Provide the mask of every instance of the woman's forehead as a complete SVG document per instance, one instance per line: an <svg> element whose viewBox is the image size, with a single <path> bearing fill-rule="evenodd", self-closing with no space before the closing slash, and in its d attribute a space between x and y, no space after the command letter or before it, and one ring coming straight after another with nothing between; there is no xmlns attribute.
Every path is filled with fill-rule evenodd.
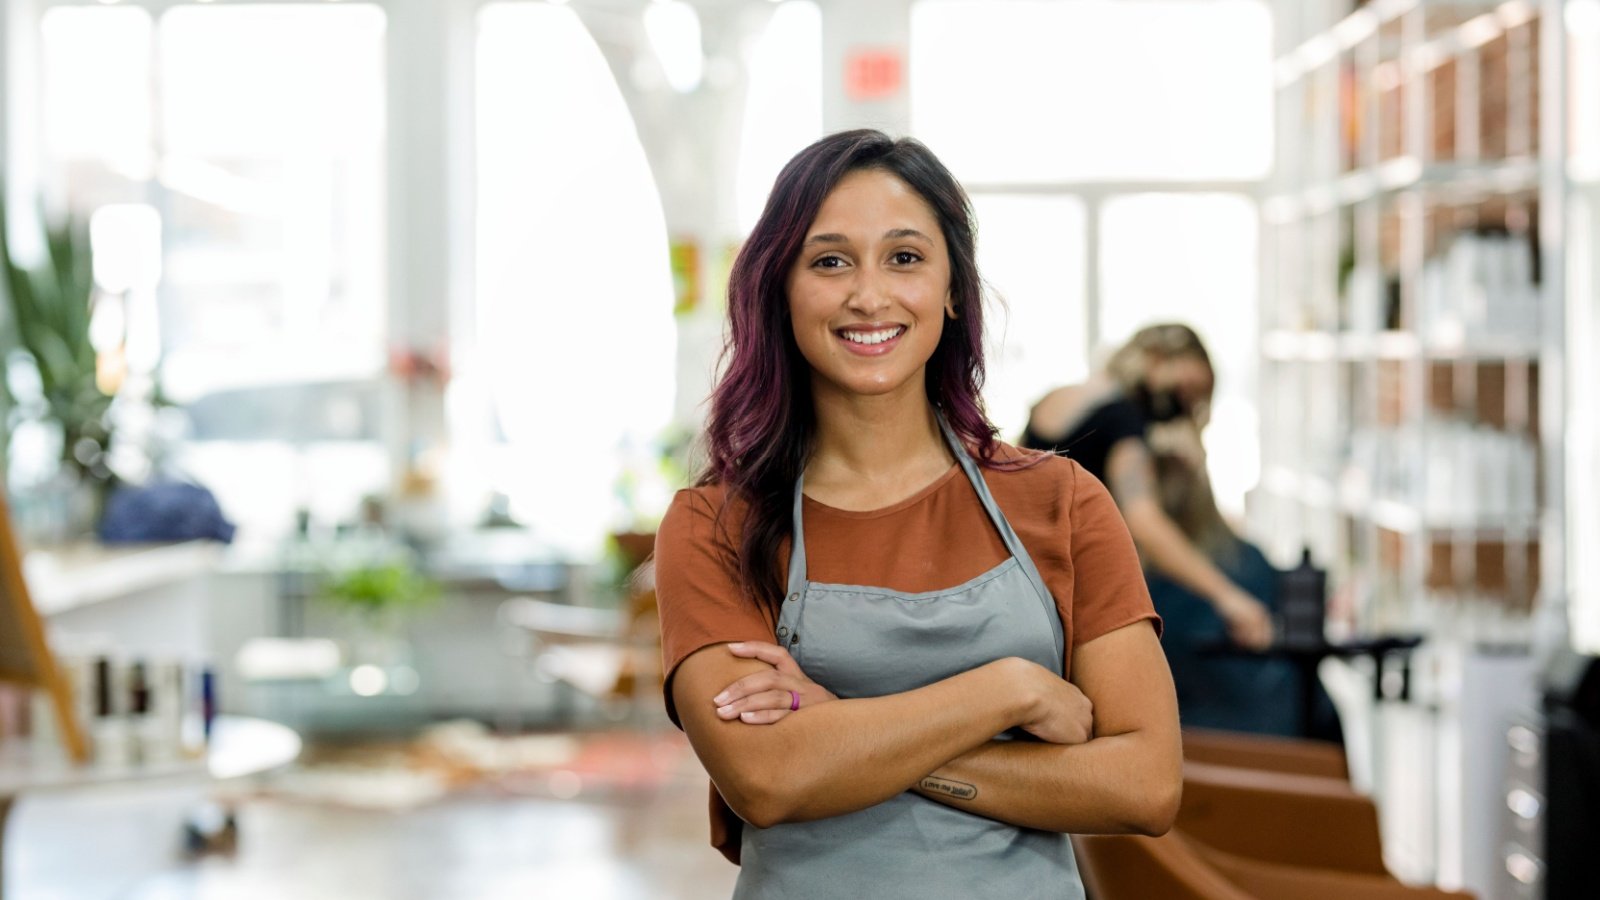
<svg viewBox="0 0 1600 900"><path fill-rule="evenodd" d="M838 232L853 238L885 236L894 231L915 231L936 242L940 238L937 216L924 198L906 182L891 172L880 169L864 169L850 172L837 183L825 198L807 234ZM865 232L853 235L848 231Z"/></svg>

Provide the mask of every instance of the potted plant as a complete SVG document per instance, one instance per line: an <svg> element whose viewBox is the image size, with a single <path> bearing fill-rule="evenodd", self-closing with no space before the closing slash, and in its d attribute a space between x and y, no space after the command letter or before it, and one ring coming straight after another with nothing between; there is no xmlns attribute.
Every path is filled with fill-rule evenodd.
<svg viewBox="0 0 1600 900"><path fill-rule="evenodd" d="M61 470L71 487L84 486L90 499L86 522L77 523L81 530L92 528L114 479L106 460L112 438L108 415L113 398L100 384L99 357L89 337L95 290L87 230L70 217L44 228L45 253L41 263L27 268L16 258L5 225L5 196L0 191L0 263L15 348L25 354L38 377L41 406L35 414L54 422L61 429ZM26 415L26 409L18 406L9 415Z"/></svg>
<svg viewBox="0 0 1600 900"><path fill-rule="evenodd" d="M350 649L350 665L373 665L384 667L405 664L409 657L409 647L400 630L409 615L434 603L440 594L438 584L418 571L410 561L404 557L357 564L332 574L321 589L321 597L326 604L346 615L355 627L356 634Z"/></svg>

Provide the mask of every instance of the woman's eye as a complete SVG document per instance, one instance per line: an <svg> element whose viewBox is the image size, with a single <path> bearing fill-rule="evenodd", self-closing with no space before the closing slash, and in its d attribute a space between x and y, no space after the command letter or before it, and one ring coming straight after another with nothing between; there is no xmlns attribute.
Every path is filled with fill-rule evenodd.
<svg viewBox="0 0 1600 900"><path fill-rule="evenodd" d="M895 263L899 265L909 265L919 261L923 258L920 255L912 251L902 250L895 253L892 258Z"/></svg>
<svg viewBox="0 0 1600 900"><path fill-rule="evenodd" d="M838 268L844 265L845 261L842 257L829 255L819 258L812 265L818 268Z"/></svg>

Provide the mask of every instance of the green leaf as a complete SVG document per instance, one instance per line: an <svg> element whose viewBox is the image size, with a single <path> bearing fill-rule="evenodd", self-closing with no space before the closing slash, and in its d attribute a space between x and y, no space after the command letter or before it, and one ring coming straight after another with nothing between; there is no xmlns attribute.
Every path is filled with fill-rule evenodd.
<svg viewBox="0 0 1600 900"><path fill-rule="evenodd" d="M23 267L15 259L5 224L5 193L0 189L0 267L3 271L8 309L17 342L34 362L50 414L72 435L92 427L104 433L104 417L112 399L99 390L97 382L97 354L89 340L90 302L94 295L92 259L87 231L71 218L44 229L46 257L40 267Z"/></svg>
<svg viewBox="0 0 1600 900"><path fill-rule="evenodd" d="M424 606L437 599L439 592L438 585L418 572L407 562L396 561L359 566L338 573L327 582L322 593L323 599L335 605L367 612L393 611Z"/></svg>
<svg viewBox="0 0 1600 900"><path fill-rule="evenodd" d="M73 218L45 229L45 260L40 267L22 267L11 252L11 235L6 232L5 195L0 191L0 264L5 270L6 295L19 344L34 361L51 414L70 430L101 417L111 401L96 384L96 353L90 341L90 303L94 289L94 272L87 232Z"/></svg>

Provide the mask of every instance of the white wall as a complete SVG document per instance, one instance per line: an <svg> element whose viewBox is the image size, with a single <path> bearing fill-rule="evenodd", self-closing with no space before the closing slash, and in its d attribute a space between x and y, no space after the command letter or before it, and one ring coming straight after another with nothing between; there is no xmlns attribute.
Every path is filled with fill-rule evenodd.
<svg viewBox="0 0 1600 900"><path fill-rule="evenodd" d="M823 17L823 70L824 130L828 133L858 128L877 128L897 137L910 133L909 62L910 17L912 0L874 0L870 3L857 0L820 0ZM845 79L847 62L852 51L867 47L898 52L901 60L901 88L897 94L883 99L864 101L852 100L847 93Z"/></svg>

